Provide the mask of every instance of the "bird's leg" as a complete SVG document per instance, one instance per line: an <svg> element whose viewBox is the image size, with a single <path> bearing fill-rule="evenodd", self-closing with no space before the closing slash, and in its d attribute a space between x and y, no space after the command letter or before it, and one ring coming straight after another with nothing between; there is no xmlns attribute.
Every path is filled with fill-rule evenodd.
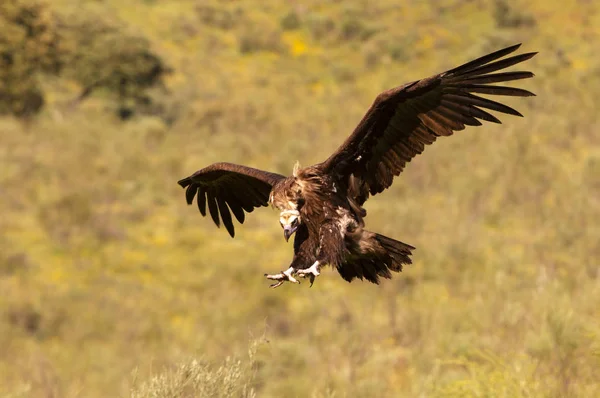
<svg viewBox="0 0 600 398"><path fill-rule="evenodd" d="M296 272L298 275L304 277L309 276L310 280L310 286L312 286L316 277L320 275L319 268L320 270L320 265L319 261L315 261L312 266L306 269L301 269Z"/></svg>
<svg viewBox="0 0 600 398"><path fill-rule="evenodd" d="M279 281L276 283L269 286L275 288L281 285L286 281L294 283L301 283L291 275L296 272L295 268L289 267L286 271L282 271L278 274L264 274L267 279Z"/></svg>

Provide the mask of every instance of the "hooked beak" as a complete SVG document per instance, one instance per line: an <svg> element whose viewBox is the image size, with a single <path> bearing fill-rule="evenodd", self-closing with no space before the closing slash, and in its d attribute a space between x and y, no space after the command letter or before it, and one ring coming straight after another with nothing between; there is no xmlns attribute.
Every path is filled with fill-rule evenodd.
<svg viewBox="0 0 600 398"><path fill-rule="evenodd" d="M297 226L287 225L285 226L284 227L284 237L287 243L288 239L289 241L290 236L296 232Z"/></svg>

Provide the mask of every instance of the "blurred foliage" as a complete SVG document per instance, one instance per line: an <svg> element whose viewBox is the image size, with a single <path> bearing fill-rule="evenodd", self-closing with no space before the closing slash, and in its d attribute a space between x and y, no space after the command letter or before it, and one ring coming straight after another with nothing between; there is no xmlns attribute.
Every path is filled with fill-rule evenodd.
<svg viewBox="0 0 600 398"><path fill-rule="evenodd" d="M44 98L37 79L40 72L57 73L61 66L61 58L60 37L51 13L45 4L29 0L5 0L0 5L0 68L0 114L13 114L19 116L27 116L38 112L44 104Z"/></svg>
<svg viewBox="0 0 600 398"><path fill-rule="evenodd" d="M147 106L152 102L147 89L161 83L162 76L170 70L157 55L152 52L149 42L144 37L128 32L127 26L119 22L114 15L101 6L78 6L73 9L53 10L47 2L34 0L9 0L0 6L0 21L3 27L0 31L0 91L0 114L13 114L20 117L32 115L40 111L44 104L45 94L40 82L40 73L50 73L75 82L82 88L77 103L99 88L117 96L120 105L118 110L124 119L128 117L136 106Z"/></svg>
<svg viewBox="0 0 600 398"><path fill-rule="evenodd" d="M541 0L405 1L226 1L206 0L144 1L6 0L0 3L1 92L0 145L0 322L0 396L47 397L165 396L171 394L226 394L228 387L257 396L368 397L424 396L591 397L599 395L600 339L600 142L596 92L600 92L600 4L587 1L546 2ZM233 240L186 204L176 180L214 161L229 161L289 174L297 158L304 165L322 161L347 137L379 91L450 68L490 51L518 42L540 54L525 65L537 76L518 85L537 93L536 98L506 100L526 118L502 117L504 124L469 129L435 143L413 161L388 191L367 201L368 228L417 246L413 265L381 286L344 282L334 271L325 272L310 290L305 284L270 290L262 274L282 269L291 259L292 247L285 244L272 209L254 211ZM246 360L247 342L264 333L267 340ZM16 118L40 112L25 125Z"/></svg>
<svg viewBox="0 0 600 398"><path fill-rule="evenodd" d="M150 43L142 36L129 32L125 24L115 19L113 14L105 11L104 7L97 5L93 7L78 7L61 15L62 29L69 33L71 40L69 44L71 50L65 67L64 76L77 82L83 89L78 100L88 97L94 90L102 89L117 96L121 118L126 119L136 107L144 107L152 102L148 89L156 85L162 85L161 79L169 70L161 59L151 49Z"/></svg>

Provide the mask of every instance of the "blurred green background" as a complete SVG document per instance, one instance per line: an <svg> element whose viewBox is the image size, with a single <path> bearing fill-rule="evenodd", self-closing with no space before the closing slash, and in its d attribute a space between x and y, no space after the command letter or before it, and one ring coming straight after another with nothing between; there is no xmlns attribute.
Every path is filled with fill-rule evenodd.
<svg viewBox="0 0 600 398"><path fill-rule="evenodd" d="M3 0L0 4L0 372L0 397L226 396L297 397L485 396L490 397L600 397L600 158L600 3L587 0L324 1L104 0ZM310 290L307 283L270 290L262 274L282 270L292 258L292 245L284 243L275 210L263 208L250 215L233 240L188 205L175 181L215 161L230 161L287 174L297 159L305 166L325 159L351 132L379 91L451 68L486 53L522 41L522 50L541 53L519 69L532 70L537 77L517 84L538 94L534 98L506 100L526 117L502 116L503 124L472 128L436 142L410 164L391 189L367 202L369 228L417 247L413 265L379 286L358 282L349 284L328 269Z"/></svg>

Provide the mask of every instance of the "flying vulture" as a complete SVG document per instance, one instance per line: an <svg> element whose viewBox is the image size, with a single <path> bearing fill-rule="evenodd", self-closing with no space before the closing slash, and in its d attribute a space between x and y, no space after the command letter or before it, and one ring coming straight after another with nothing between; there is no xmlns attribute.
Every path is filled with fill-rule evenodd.
<svg viewBox="0 0 600 398"><path fill-rule="evenodd" d="M412 246L364 229L365 210L362 206L369 196L378 194L388 188L410 160L440 136L449 136L467 126L479 126L484 121L500 123L488 110L522 117L518 111L501 103L482 97L476 94L524 97L535 95L527 90L492 84L534 77L533 73L526 71L497 72L534 57L535 52L505 57L519 48L519 44L492 53L445 72L382 92L377 97L354 131L338 149L324 162L303 168L295 164L291 177L231 163L215 163L177 182L184 188L188 205L196 198L200 213L205 217L208 212L217 227L222 223L233 238L234 234L233 214L240 224L244 222L245 216L256 208L270 204L280 210L279 220L286 242L294 232L294 257L288 269L265 277L276 282L270 287L277 287L286 281L299 283L295 276L309 277L312 284L324 265L335 267L343 278L349 282L356 278L377 284L380 277L391 278L391 271L400 272L404 264L411 264Z"/></svg>

